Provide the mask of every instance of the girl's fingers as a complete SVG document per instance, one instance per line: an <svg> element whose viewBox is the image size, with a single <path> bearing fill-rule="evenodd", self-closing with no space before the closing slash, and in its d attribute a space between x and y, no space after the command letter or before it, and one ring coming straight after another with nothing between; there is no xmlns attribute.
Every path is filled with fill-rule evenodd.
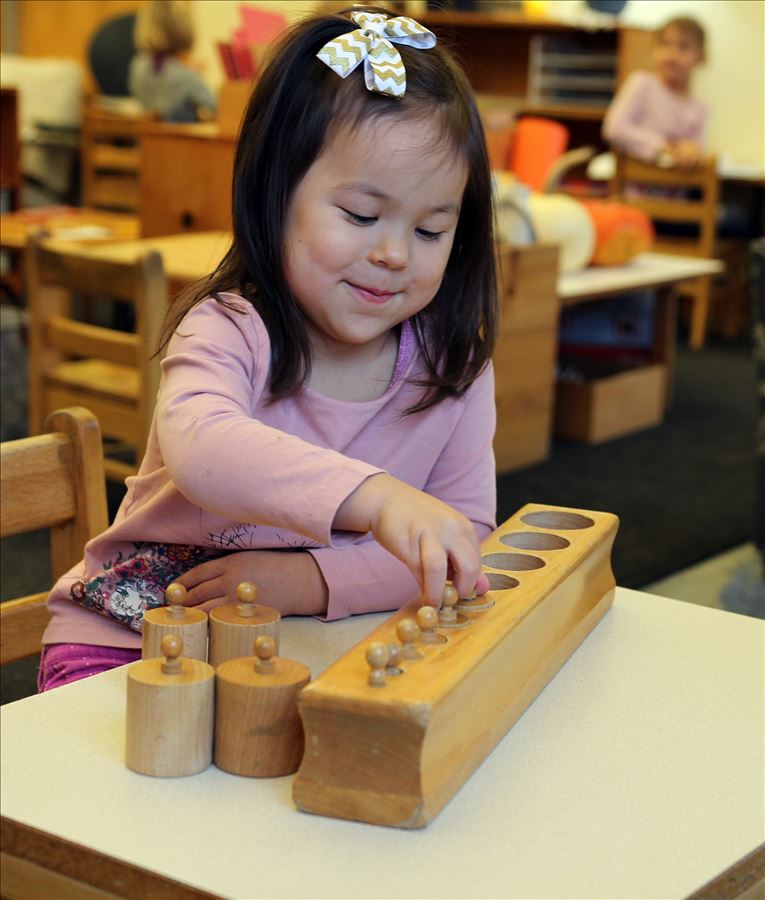
<svg viewBox="0 0 765 900"><path fill-rule="evenodd" d="M226 596L218 596L199 605L197 608L205 612L209 612L215 608L226 604L227 600Z"/></svg>
<svg viewBox="0 0 765 900"><path fill-rule="evenodd" d="M478 577L475 587L476 592L478 595L482 595L488 592L490 585L488 577L483 571Z"/></svg>
<svg viewBox="0 0 765 900"><path fill-rule="evenodd" d="M443 543L430 533L424 533L420 539L420 565L422 577L422 590L424 602L434 606L440 606L446 580L448 559Z"/></svg>
<svg viewBox="0 0 765 900"><path fill-rule="evenodd" d="M470 542L466 542L452 549L450 557L453 568L453 583L460 597L470 597L476 586L480 573L480 550Z"/></svg>
<svg viewBox="0 0 765 900"><path fill-rule="evenodd" d="M200 583L187 592L187 606L199 606L215 598L226 596L226 583L224 577L220 576Z"/></svg>
<svg viewBox="0 0 765 900"><path fill-rule="evenodd" d="M189 591L196 586L202 583L218 577L223 574L223 567L220 559L205 561L204 562L190 569L177 578L176 582L182 584Z"/></svg>

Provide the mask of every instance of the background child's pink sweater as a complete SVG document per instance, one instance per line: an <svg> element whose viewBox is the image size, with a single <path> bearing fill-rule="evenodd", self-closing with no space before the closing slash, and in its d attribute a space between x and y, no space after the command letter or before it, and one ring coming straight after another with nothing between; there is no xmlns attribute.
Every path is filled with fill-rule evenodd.
<svg viewBox="0 0 765 900"><path fill-rule="evenodd" d="M98 575L120 555L135 553L135 542L193 545L217 549L307 549L318 563L329 590L328 621L356 613L397 608L417 594L418 586L406 567L368 536L330 531L339 504L367 477L382 470L443 500L471 519L481 540L495 527L495 474L492 444L495 421L493 371L489 366L463 397L447 400L424 412L401 416L422 392L405 379L425 374L422 362L411 340L402 343L396 377L379 399L358 403L332 400L308 389L272 405L266 405L270 350L268 334L258 314L235 294L225 298L241 305L242 313L232 312L210 298L189 313L169 345L146 455L137 476L127 480L127 494L112 526L86 546L85 560L56 583L48 602L52 617L44 643L81 643L117 647L140 647L140 635L115 621L77 605L69 596L72 584Z"/></svg>
<svg viewBox="0 0 765 900"><path fill-rule="evenodd" d="M603 126L603 136L618 149L632 156L645 161L654 161L668 142L691 141L704 148L707 107L696 98L680 95L670 90L655 74L643 71L637 71L630 74L608 109Z"/></svg>

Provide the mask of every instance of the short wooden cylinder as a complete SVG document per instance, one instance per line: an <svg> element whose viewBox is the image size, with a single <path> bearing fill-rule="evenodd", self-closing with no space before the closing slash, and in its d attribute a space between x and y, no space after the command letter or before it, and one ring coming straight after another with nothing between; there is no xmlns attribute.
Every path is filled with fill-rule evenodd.
<svg viewBox="0 0 765 900"><path fill-rule="evenodd" d="M183 654L185 658L207 661L208 616L204 611L191 607L183 608L183 617L176 617L168 605L148 610L144 616L142 630L142 660L162 657L161 642L166 635L175 634L183 640Z"/></svg>
<svg viewBox="0 0 765 900"><path fill-rule="evenodd" d="M280 615L278 611L264 606L255 606L255 615L246 618L239 614L237 606L232 604L213 609L209 615L209 633L208 662L216 668L225 661L253 655L254 641L261 635L272 637L275 643L277 654L279 645L279 627Z"/></svg>
<svg viewBox="0 0 765 900"><path fill-rule="evenodd" d="M207 768L212 760L214 716L214 669L205 662L183 658L179 674L162 673L162 658L141 660L128 670L126 741L126 763L129 768L142 774L170 777L196 774Z"/></svg>
<svg viewBox="0 0 765 900"><path fill-rule="evenodd" d="M272 658L272 673L260 674L255 671L256 661L254 657L225 661L216 671L216 702L215 765L232 774L255 777L272 777L290 774L297 771L302 759L304 746L303 728L297 707L298 694L310 680L310 669L292 660Z"/></svg>

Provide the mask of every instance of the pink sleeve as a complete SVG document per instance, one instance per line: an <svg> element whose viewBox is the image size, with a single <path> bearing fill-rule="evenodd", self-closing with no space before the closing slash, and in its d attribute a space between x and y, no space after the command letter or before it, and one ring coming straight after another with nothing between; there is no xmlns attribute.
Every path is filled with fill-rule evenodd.
<svg viewBox="0 0 765 900"><path fill-rule="evenodd" d="M495 427L494 373L490 364L466 393L463 411L445 448L436 462L424 490L462 512L474 523L479 540L483 540L496 526L496 475L492 441ZM328 588L329 602L324 618L328 621L354 614L397 609L415 597L419 590L418 584L407 568L373 539L341 548L309 549L318 564Z"/></svg>
<svg viewBox="0 0 765 900"><path fill-rule="evenodd" d="M666 142L665 136L659 132L642 124L645 113L649 83L647 74L643 72L633 72L626 80L609 107L603 123L603 135L606 140L620 150L633 157L647 161L654 161L659 155Z"/></svg>
<svg viewBox="0 0 765 900"><path fill-rule="evenodd" d="M270 355L267 333L259 316L249 307L245 313L231 312L213 300L206 300L189 313L170 342L167 357L162 364L162 380L157 402L157 432L164 462L175 485L188 500L203 509L233 520L284 527L323 544L332 544L331 525L340 503L368 477L381 469L316 446L251 418L254 407L264 391Z"/></svg>

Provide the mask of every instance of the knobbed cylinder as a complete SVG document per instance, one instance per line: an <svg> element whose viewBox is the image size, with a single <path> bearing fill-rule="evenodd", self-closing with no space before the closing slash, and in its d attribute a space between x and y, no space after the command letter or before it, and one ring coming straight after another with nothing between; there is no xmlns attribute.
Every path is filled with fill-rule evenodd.
<svg viewBox="0 0 765 900"><path fill-rule="evenodd" d="M192 775L204 770L212 762L214 715L214 668L205 662L181 657L183 646L181 639L174 635L166 635L162 641L162 657L139 661L128 669L127 684L126 764L132 770L143 774L164 777Z"/></svg>

